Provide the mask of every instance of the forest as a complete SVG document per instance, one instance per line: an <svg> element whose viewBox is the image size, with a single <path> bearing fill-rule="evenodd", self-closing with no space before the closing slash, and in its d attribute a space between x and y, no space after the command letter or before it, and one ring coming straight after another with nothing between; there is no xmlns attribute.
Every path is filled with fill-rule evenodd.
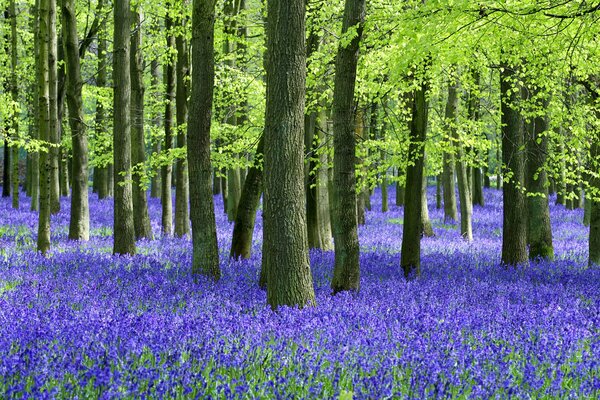
<svg viewBox="0 0 600 400"><path fill-rule="evenodd" d="M205 398L460 399L475 398L600 398L600 2L585 0L152 0L0 0L0 132L2 164L0 210L0 399Z"/></svg>

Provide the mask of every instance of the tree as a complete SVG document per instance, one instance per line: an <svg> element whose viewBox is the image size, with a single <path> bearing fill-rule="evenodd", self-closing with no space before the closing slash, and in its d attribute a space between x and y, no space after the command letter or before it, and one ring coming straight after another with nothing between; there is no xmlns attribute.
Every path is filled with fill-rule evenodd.
<svg viewBox="0 0 600 400"><path fill-rule="evenodd" d="M503 178L504 182L503 189L503 229L502 252L502 263L506 265L515 265L526 263L528 259L526 230L527 226L525 197L522 190L524 186L524 132L523 121L517 108L521 97L521 89L518 85L518 72L514 65L504 63L500 70L502 142L502 160L504 165Z"/></svg>
<svg viewBox="0 0 600 400"><path fill-rule="evenodd" d="M66 92L69 115L69 123L73 148L73 167L72 171L73 179L70 214L69 239L76 240L89 240L90 221L88 198L88 147L86 127L84 121L82 94L82 81L80 68L79 47L79 41L77 31L77 24L74 0L62 0L63 43L64 47L66 66L67 94Z"/></svg>
<svg viewBox="0 0 600 400"><path fill-rule="evenodd" d="M58 75L57 27L56 14L56 0L50 0L49 5L49 26L48 59L49 81L49 111L50 115L49 122L49 141L48 162L50 181L50 205L51 213L56 215L60 210L60 194L59 161L60 131L58 107L59 100Z"/></svg>
<svg viewBox="0 0 600 400"><path fill-rule="evenodd" d="M168 52L167 54L168 58L164 68L164 77L166 89L164 123L165 132L163 149L168 155L173 147L173 129L174 121L173 108L175 104L176 88L176 62L173 56L176 50L175 36L173 32L172 5L169 1L167 4L167 13L165 18L166 38ZM162 217L162 234L168 236L172 235L173 229L172 185L172 162L169 160L162 166L161 187Z"/></svg>
<svg viewBox="0 0 600 400"><path fill-rule="evenodd" d="M210 136L214 79L214 36L215 0L193 0L192 29L192 82L187 131L187 150L190 191L190 213L192 229L192 239L193 253L192 274L202 273L216 280L220 278L219 258L211 180L212 176L210 153Z"/></svg>
<svg viewBox="0 0 600 400"><path fill-rule="evenodd" d="M131 98L130 55L130 0L115 0L114 17L113 78L114 91L113 108L114 194L114 239L113 254L132 254L136 253L135 242L135 235L133 219L133 203L131 167L131 120L130 116Z"/></svg>
<svg viewBox="0 0 600 400"><path fill-rule="evenodd" d="M133 215L135 238L153 238L148 209L148 203L145 185L142 181L142 176L146 159L145 152L144 125L144 95L145 91L144 82L144 65L142 53L142 16L140 8L138 4L131 12L131 17L133 24L133 33L131 37L130 65L131 87L131 158L135 171L132 175Z"/></svg>
<svg viewBox="0 0 600 400"><path fill-rule="evenodd" d="M334 294L338 292L347 290L358 291L360 286L359 246L357 229L356 198L356 178L355 174L356 154L353 108L357 66L359 54L359 46L362 35L365 7L365 0L346 0L342 30L342 38L339 45L336 59L332 116L333 122L334 144L334 207L333 230L335 253L335 262L334 273L331 285ZM353 32L352 40L348 44L343 35L350 35L349 31Z"/></svg>
<svg viewBox="0 0 600 400"><path fill-rule="evenodd" d="M316 303L308 254L304 185L304 121L306 58L305 47L305 0L267 0L267 46L266 79L267 91L265 125L265 152L264 157L265 175L264 190L263 255L262 264L267 276L267 300L273 309L283 305L304 307Z"/></svg>
<svg viewBox="0 0 600 400"><path fill-rule="evenodd" d="M110 195L109 182L113 182L113 177L112 173L109 173L109 167L106 165L94 167L94 181L98 180L98 195L99 199L105 199ZM96 81L96 85L101 88L105 87L107 78L106 45L106 39L103 37L98 37L98 69ZM103 103L99 100L96 100L95 133L97 137L101 137L105 130L106 117Z"/></svg>
<svg viewBox="0 0 600 400"><path fill-rule="evenodd" d="M19 147L17 144L19 137L19 105L18 107L19 95L17 65L18 40L17 33L17 18L15 0L10 0L8 13L7 17L10 17L11 37L11 71L10 84L11 100L13 101L12 112L12 136L14 143L11 149L11 157L12 209L19 209Z"/></svg>

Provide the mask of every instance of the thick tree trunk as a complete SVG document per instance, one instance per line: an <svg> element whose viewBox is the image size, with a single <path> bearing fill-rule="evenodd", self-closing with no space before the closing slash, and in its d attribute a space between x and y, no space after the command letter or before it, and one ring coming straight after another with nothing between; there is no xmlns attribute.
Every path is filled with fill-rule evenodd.
<svg viewBox="0 0 600 400"><path fill-rule="evenodd" d="M79 47L75 4L75 0L62 0L62 11L63 37L65 52L67 89L66 93L69 115L69 123L71 134L73 153L73 182L70 213L69 240L88 240L90 231L90 221L88 197L88 145L86 127L84 120L82 89L83 84L80 70Z"/></svg>
<svg viewBox="0 0 600 400"><path fill-rule="evenodd" d="M49 25L50 29L49 34L48 54L49 84L49 111L50 115L49 136L49 141L52 145L49 149L48 160L50 183L50 191L51 213L56 215L60 210L60 190L59 167L59 157L60 131L58 109L59 93L58 95L57 58L57 35L56 12L56 0L50 0L49 5Z"/></svg>
<svg viewBox="0 0 600 400"><path fill-rule="evenodd" d="M516 265L528 262L527 245L527 226L525 197L522 190L524 186L524 130L522 118L515 107L519 102L521 97L517 74L513 65L504 65L500 73L502 125L502 160L505 167L503 191L503 230L502 253L502 263L506 265Z"/></svg>
<svg viewBox="0 0 600 400"><path fill-rule="evenodd" d="M406 278L420 275L420 242L422 231L422 200L424 168L424 149L427 129L428 107L426 96L428 89L428 82L424 81L419 89L415 90L412 101L412 116L409 135L409 149L408 156L413 165L407 165L406 182L407 191L405 197L403 233L401 249L401 266ZM422 67L427 68L426 64Z"/></svg>
<svg viewBox="0 0 600 400"><path fill-rule="evenodd" d="M399 206L404 206L405 202L405 183L401 184L398 180L396 183L396 189L395 202L396 206L401 207ZM397 173L397 178L400 178L401 174L401 172L400 168L398 168Z"/></svg>
<svg viewBox="0 0 600 400"><path fill-rule="evenodd" d="M267 276L267 301L274 309L281 305L304 307L315 303L315 298L309 259L306 225L304 182L304 137L305 75L306 63L305 40L305 0L289 0L284 3L277 0L267 0L267 41L266 84L267 90L265 132L265 152L264 161L265 169L264 198L263 268Z"/></svg>
<svg viewBox="0 0 600 400"><path fill-rule="evenodd" d="M527 189L527 211L529 258L534 259L539 258L552 260L554 257L547 185L546 161L548 150L548 138L546 134L548 123L546 117L540 116L534 118L532 129L527 132L527 175L526 179ZM545 109L548 105L548 100L539 105Z"/></svg>
<svg viewBox="0 0 600 400"><path fill-rule="evenodd" d="M173 108L175 104L176 96L176 70L175 66L176 62L171 56L164 67L164 76L166 87L165 110L164 122L165 134L163 152L168 154L173 147ZM162 218L162 234L165 236L171 236L173 232L173 215L172 192L172 186L173 166L170 161L162 167L161 186ZM167 47L171 53L176 50L175 36L172 31L174 25L170 13L173 12L169 9L165 18ZM169 3L168 8L173 6Z"/></svg>
<svg viewBox="0 0 600 400"><path fill-rule="evenodd" d="M342 36L350 29L356 29L356 34L350 43L339 45L336 59L334 85L333 105L334 163L334 205L333 233L335 252L335 265L331 287L334 294L343 291L358 291L360 286L359 245L358 239L356 205L356 143L354 123L362 124L364 120L354 118L353 114L354 96L359 49L363 28L365 13L365 0L346 0L342 30Z"/></svg>
<svg viewBox="0 0 600 400"><path fill-rule="evenodd" d="M192 231L192 241L193 251L192 274L196 275L202 273L216 280L221 277L212 190L211 184L212 172L210 156L210 135L214 80L214 38L215 0L193 0L192 30L192 82L187 131L187 149L189 178L190 212Z"/></svg>
<svg viewBox="0 0 600 400"><path fill-rule="evenodd" d="M39 30L38 35L39 43L38 66L38 125L39 139L44 143L48 143L50 139L50 109L49 52L51 28L50 27L50 2L54 0L39 0ZM49 151L46 149L40 152L39 163L39 203L38 226L37 250L44 255L50 248L50 196Z"/></svg>
<svg viewBox="0 0 600 400"><path fill-rule="evenodd" d="M242 191L234 225L230 253L230 257L236 259L240 257L246 259L250 257L251 253L253 235L257 210L260 202L260 198L263 188L263 182L262 159L264 144L264 136L261 136L255 154L253 166L249 168Z"/></svg>
<svg viewBox="0 0 600 400"><path fill-rule="evenodd" d="M149 239L153 238L148 209L147 193L142 179L145 172L145 163L146 159L145 150L144 125L144 95L145 91L144 80L144 65L142 53L142 14L137 4L131 14L133 32L131 36L130 70L131 78L131 156L134 169L132 185L134 230L136 239L144 238Z"/></svg>
<svg viewBox="0 0 600 400"><path fill-rule="evenodd" d="M130 50L130 0L115 0L114 17L113 83L114 87L113 114L114 184L114 241L113 254L132 254L136 253L135 240L135 234L133 218L133 202L131 164L131 118L130 113L131 103Z"/></svg>
<svg viewBox="0 0 600 400"><path fill-rule="evenodd" d="M187 147L185 127L188 117L188 108L187 101L189 90L188 86L189 72L189 58L187 41L184 36L180 34L176 38L177 57L176 100L177 138L177 147L182 149ZM190 231L189 214L189 195L188 166L187 159L180 158L177 160L176 177L175 200L175 236L180 237L188 235ZM180 19L178 25L186 27L188 22Z"/></svg>

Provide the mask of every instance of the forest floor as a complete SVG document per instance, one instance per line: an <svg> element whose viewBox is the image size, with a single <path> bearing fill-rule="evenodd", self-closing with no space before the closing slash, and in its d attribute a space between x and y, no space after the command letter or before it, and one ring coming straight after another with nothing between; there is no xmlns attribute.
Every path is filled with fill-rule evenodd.
<svg viewBox="0 0 600 400"><path fill-rule="evenodd" d="M266 304L266 295L257 285L260 263L261 220L258 216L253 258L246 261L228 261L232 227L222 212L221 198L215 197L223 276L217 284L202 279L196 283L190 278L191 240L160 237L160 203L151 198L150 211L156 240L138 242L138 256L112 257L112 199L100 201L91 194L91 240L86 243L67 242L69 199L62 199L62 211L52 218L52 249L47 259L35 253L37 215L29 211L29 200L21 197L22 210L12 211L9 199L0 199L0 398L235 398L530 398L600 398L600 267L587 268L587 229L582 224L582 211L551 205L556 261L509 269L500 266L502 219L501 192L486 189L486 207L474 207L473 244L462 241L457 226L443 224L443 211L435 209L434 192L430 187L430 214L437 236L422 240L422 278L406 282L399 266L403 212L393 205L394 191L390 189L390 212L380 213L381 195L376 191L364 226L360 228L361 260L361 293L329 296L334 252L311 251L311 261L318 306L302 310L285 308L275 314Z"/></svg>

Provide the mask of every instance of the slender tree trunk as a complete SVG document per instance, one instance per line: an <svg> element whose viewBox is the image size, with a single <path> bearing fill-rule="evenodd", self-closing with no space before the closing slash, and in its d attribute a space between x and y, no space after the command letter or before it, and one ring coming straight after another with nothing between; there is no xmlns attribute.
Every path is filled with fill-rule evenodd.
<svg viewBox="0 0 600 400"><path fill-rule="evenodd" d="M589 197L590 196L586 194L584 206L584 208L583 225L589 228L590 224L591 210L592 202Z"/></svg>
<svg viewBox="0 0 600 400"><path fill-rule="evenodd" d="M38 67L38 125L39 139L44 143L48 143L50 139L50 105L49 58L50 36L51 32L50 23L50 2L54 0L39 0L39 29L38 36L39 42ZM37 250L43 254L47 253L50 248L50 196L49 151L46 149L40 152L39 163L39 203L38 226Z"/></svg>
<svg viewBox="0 0 600 400"><path fill-rule="evenodd" d="M318 218L320 233L322 248L324 250L329 250L333 249L332 232L329 192L329 161L328 152L324 151L319 154L320 160L317 175L318 173L317 190ZM325 133L328 132L327 113L325 109L322 109L319 114L318 122L320 127L318 134L319 146L323 146L332 147L326 142Z"/></svg>
<svg viewBox="0 0 600 400"><path fill-rule="evenodd" d="M193 0L192 32L192 82L187 131L187 149L190 192L190 213L192 229L193 260L192 271L194 275L202 273L216 280L220 278L219 258L212 190L211 184L212 172L210 156L210 135L214 80L214 38L215 0Z"/></svg>
<svg viewBox="0 0 600 400"><path fill-rule="evenodd" d="M483 207L485 204L483 188L484 184L484 175L480 166L476 166L472 168L472 190L471 192L473 205L478 205ZM480 75L478 71L474 71L473 74L476 85L476 90L472 90L469 94L468 112L470 121L478 122L480 118L480 100L479 96L480 80ZM478 159L482 156L482 152L477 152Z"/></svg>
<svg viewBox="0 0 600 400"><path fill-rule="evenodd" d="M34 50L36 73L36 79L37 83L33 86L34 92L33 111L31 135L32 139L40 139L40 133L41 129L40 122L42 119L40 98L43 94L39 91L45 78L41 75L43 68L39 58L46 55L42 54L41 48L42 39L40 22L41 16L41 0L35 0L35 5L33 9L33 15L37 16L33 18L34 44ZM40 161L40 154L37 150L31 153L31 173L29 185L31 186L30 197L31 195L30 211L39 211Z"/></svg>
<svg viewBox="0 0 600 400"><path fill-rule="evenodd" d="M58 103L59 99L58 90L57 63L57 39L56 16L56 0L50 0L49 5L49 13L50 23L48 59L49 67L49 110L50 114L49 137L49 142L53 145L49 148L50 188L51 213L56 215L60 210L60 191L59 168L59 158L60 130L58 114Z"/></svg>
<svg viewBox="0 0 600 400"><path fill-rule="evenodd" d="M156 58L151 61L151 85L155 96L160 98L159 92L160 72L160 68L158 60ZM160 199L161 195L161 171L153 171L153 175L151 181L151 197ZM161 150L161 140L157 138L153 138L152 149L153 154L160 154ZM157 110L153 115L152 122L158 131L162 125L161 124L161 118L160 114ZM154 101L160 101L158 98Z"/></svg>
<svg viewBox="0 0 600 400"><path fill-rule="evenodd" d="M502 157L503 165L507 168L504 172L503 199L503 230L502 253L502 263L506 265L515 265L526 263L528 259L527 248L527 232L526 207L525 197L522 191L524 184L524 130L522 118L514 106L520 102L520 89L517 85L518 77L514 66L505 64L500 73L502 125Z"/></svg>
<svg viewBox="0 0 600 400"><path fill-rule="evenodd" d="M67 98L73 153L73 182L70 211L69 240L89 240L90 220L88 198L88 145L86 127L84 120L82 89L83 82L81 77L79 53L79 41L77 31L75 0L62 0L62 14L63 36L66 66Z"/></svg>
<svg viewBox="0 0 600 400"><path fill-rule="evenodd" d="M600 193L600 179L596 175L591 182L592 187L595 189L595 195L596 197L591 200L590 223L589 240L589 258L588 263L589 265L600 264L600 202L598 199L598 193ZM590 153L592 160L600 160L600 141L597 134L592 143ZM597 161L595 161L593 166L594 170L598 171L598 166ZM597 112L597 117L600 118L600 112Z"/></svg>
<svg viewBox="0 0 600 400"><path fill-rule="evenodd" d="M420 242L422 231L422 199L424 168L424 149L427 129L428 107L426 96L428 89L428 82L424 81L414 93L412 101L412 116L409 135L409 149L408 156L413 164L407 166L406 179L406 187L410 190L406 191L405 199L403 233L401 249L401 264L406 278L420 275ZM423 68L428 68L426 63Z"/></svg>
<svg viewBox="0 0 600 400"><path fill-rule="evenodd" d="M256 215L263 187L263 182L262 159L264 144L264 136L261 136L257 147L253 166L249 168L242 191L234 225L230 253L230 257L236 259L241 257L245 259L250 258L252 246L252 241Z"/></svg>
<svg viewBox="0 0 600 400"><path fill-rule="evenodd" d="M546 134L548 127L548 122L545 116L539 116L534 119L531 130L527 132L527 180L527 211L529 258L533 259L540 258L553 260L554 254L548 197L546 163L548 148L548 138ZM544 101L540 106L546 109L549 101Z"/></svg>
<svg viewBox="0 0 600 400"><path fill-rule="evenodd" d="M444 223L455 223L458 219L458 215L455 188L455 158L453 153L445 151L443 155L443 172L442 176L443 180L444 216ZM456 90L452 91L449 90L449 94L445 110L445 119L448 120L454 121L457 111L457 99Z"/></svg>
<svg viewBox="0 0 600 400"><path fill-rule="evenodd" d="M13 103L12 118L12 138L17 143L19 136L19 116L17 106L19 98L18 88L17 65L18 40L17 33L17 20L15 0L10 0L9 7L9 12L11 32L11 77L10 90ZM19 149L18 145L14 144L11 148L11 162L12 202L12 209L19 209Z"/></svg>
<svg viewBox="0 0 600 400"><path fill-rule="evenodd" d="M467 173L468 168L465 164L464 159L464 151L460 141L457 127L458 109L458 89L456 84L451 84L448 88L448 100L446 108L446 118L449 125L447 128L452 140L453 138L456 165L455 165L458 181L458 188L460 200L461 222L461 227L460 231L463 238L469 242L473 240L472 231L472 207L470 190L469 185L469 177Z"/></svg>
<svg viewBox="0 0 600 400"><path fill-rule="evenodd" d="M404 206L405 202L405 183L401 184L398 180L396 183L396 193L395 200L396 206L401 207L399 206ZM397 173L397 178L399 179L401 175L401 171L399 167Z"/></svg>
<svg viewBox="0 0 600 400"><path fill-rule="evenodd" d="M166 95L164 125L165 123L165 137L163 151L168 154L173 147L173 106L175 105L176 87L176 75L175 60L171 56L164 67L164 75L166 86ZM162 234L169 237L173 232L173 223L172 186L173 165L169 162L162 167L161 185L162 217ZM175 37L172 32L173 28L171 13L172 4L169 3L167 15L165 19L167 40L167 48L172 52L176 50L176 46Z"/></svg>
<svg viewBox="0 0 600 400"><path fill-rule="evenodd" d="M427 182L427 174L425 173L426 155L425 153L423 162L424 164L423 169L424 171L422 175L421 198L421 219L422 235L426 237L434 237L435 235L431 221L429 215L428 207L427 190L428 187Z"/></svg>
<svg viewBox="0 0 600 400"><path fill-rule="evenodd" d="M436 209L441 209L442 207L443 192L442 191L442 174L438 174L436 177Z"/></svg>
<svg viewBox="0 0 600 400"><path fill-rule="evenodd" d="M135 171L132 175L133 214L135 236L137 239L144 238L149 239L153 238L148 209L147 191L142 181L146 163L144 129L144 96L145 92L144 79L144 65L142 53L142 14L137 4L131 13L133 32L131 36L130 69L131 83L131 159Z"/></svg>
<svg viewBox="0 0 600 400"><path fill-rule="evenodd" d="M334 152L334 186L335 190L333 230L335 253L335 262L334 273L331 285L334 294L341 291L358 291L360 286L359 245L358 239L356 205L356 178L355 174L356 160L356 142L353 123L363 124L362 118L354 120L353 111L355 84L360 42L362 35L365 12L365 0L346 0L342 30L343 35L350 29L356 29L356 34L350 43L339 45L336 59L333 102Z"/></svg>
<svg viewBox="0 0 600 400"><path fill-rule="evenodd" d="M131 164L131 88L130 65L130 0L115 0L114 15L113 83L114 87L113 112L114 185L114 241L113 254L132 254L136 253L134 224L133 217L133 202Z"/></svg>
<svg viewBox="0 0 600 400"><path fill-rule="evenodd" d="M177 138L177 146L182 149L187 147L185 127L188 117L188 109L187 100L188 96L189 62L189 58L187 42L184 36L180 34L176 36L177 59L176 100ZM175 236L180 237L188 235L190 231L189 212L189 199L188 168L187 159L177 158L175 198ZM180 19L178 25L186 27L188 22Z"/></svg>
<svg viewBox="0 0 600 400"><path fill-rule="evenodd" d="M267 276L267 301L273 309L283 305L304 307L316 303L310 267L306 226L304 183L304 128L306 55L305 42L305 0L290 0L283 3L277 0L267 0L267 41L266 84L267 90L265 132L265 154L264 158L265 172L264 195L263 267Z"/></svg>
<svg viewBox="0 0 600 400"><path fill-rule="evenodd" d="M106 44L106 39L102 37L98 37L98 72L96 78L96 85L101 88L106 86L107 77ZM106 199L109 195L109 182L113 179L111 173L109 176L108 165L95 167L94 181L98 180L98 199ZM104 107L101 101L96 101L96 108L95 133L98 138L104 136L106 121L106 117Z"/></svg>
<svg viewBox="0 0 600 400"><path fill-rule="evenodd" d="M4 154L3 163L3 170L2 193L2 197L10 197L11 189L11 178L10 174L11 160L11 152L8 139L5 139L4 142L3 156ZM8 129L5 130L8 131Z"/></svg>

